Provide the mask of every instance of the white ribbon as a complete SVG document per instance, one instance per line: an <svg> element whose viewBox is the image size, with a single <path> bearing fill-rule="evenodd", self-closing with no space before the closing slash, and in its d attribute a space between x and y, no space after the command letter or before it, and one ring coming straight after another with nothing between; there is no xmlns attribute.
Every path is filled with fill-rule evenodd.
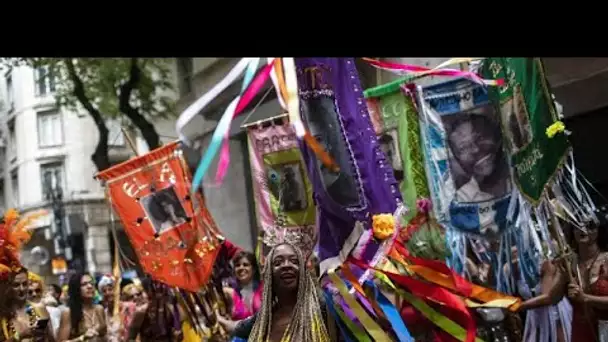
<svg viewBox="0 0 608 342"><path fill-rule="evenodd" d="M180 115L176 123L176 129L181 141L188 143L188 139L183 134L183 128L197 115L210 103L230 85L236 81L246 69L252 58L242 58L225 77L210 90L183 111Z"/></svg>

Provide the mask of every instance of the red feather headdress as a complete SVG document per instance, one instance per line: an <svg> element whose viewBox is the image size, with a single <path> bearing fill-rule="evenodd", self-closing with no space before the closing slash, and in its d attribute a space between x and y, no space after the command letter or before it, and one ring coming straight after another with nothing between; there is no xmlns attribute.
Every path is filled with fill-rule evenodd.
<svg viewBox="0 0 608 342"><path fill-rule="evenodd" d="M44 211L37 211L20 218L20 214L14 209L10 209L5 212L2 222L0 222L0 280L4 280L8 278L11 273L19 271L22 267L19 258L19 254L23 245L27 243L31 239L32 233L30 229L31 222L47 213Z"/></svg>

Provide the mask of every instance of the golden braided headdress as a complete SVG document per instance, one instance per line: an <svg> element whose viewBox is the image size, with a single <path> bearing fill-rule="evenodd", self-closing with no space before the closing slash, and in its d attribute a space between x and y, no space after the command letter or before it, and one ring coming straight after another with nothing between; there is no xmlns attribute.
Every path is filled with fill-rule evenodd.
<svg viewBox="0 0 608 342"><path fill-rule="evenodd" d="M23 245L27 243L31 239L32 233L29 227L32 221L47 213L44 211L37 211L20 218L20 214L14 209L8 209L5 213L0 225L0 280L6 280L11 274L20 270L22 266L19 260L19 254Z"/></svg>

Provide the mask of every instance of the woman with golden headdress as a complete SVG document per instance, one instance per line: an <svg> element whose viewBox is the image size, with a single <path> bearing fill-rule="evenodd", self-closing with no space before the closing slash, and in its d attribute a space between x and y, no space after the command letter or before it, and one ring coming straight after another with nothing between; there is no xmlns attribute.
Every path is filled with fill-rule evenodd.
<svg viewBox="0 0 608 342"><path fill-rule="evenodd" d="M0 341L18 342L23 341L53 341L53 336L49 322L48 312L43 305L28 301L28 290L29 286L28 271L19 263L19 252L23 244L29 241L31 235L27 228L34 216L29 217L19 220L19 215L16 211L11 209L5 215L0 227Z"/></svg>
<svg viewBox="0 0 608 342"><path fill-rule="evenodd" d="M237 337L242 338L255 342L281 342L294 341L329 342L330 338L324 323L324 319L316 286L305 263L304 257L298 248L288 243L283 243L274 247L268 255L265 262L263 278L264 290L261 310L250 318L237 322L232 322L218 317L223 325Z"/></svg>

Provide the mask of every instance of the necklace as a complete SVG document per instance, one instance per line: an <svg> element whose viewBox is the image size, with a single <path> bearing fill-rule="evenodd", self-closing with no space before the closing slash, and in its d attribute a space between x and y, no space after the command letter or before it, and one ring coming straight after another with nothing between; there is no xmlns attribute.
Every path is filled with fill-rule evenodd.
<svg viewBox="0 0 608 342"><path fill-rule="evenodd" d="M25 311L28 316L29 322L29 326L31 327L35 326L38 319L38 315L35 310L31 304L27 303L25 307ZM15 337L16 337L17 333L15 326L15 322L14 321L16 318L12 319L8 319L8 332L10 336Z"/></svg>

